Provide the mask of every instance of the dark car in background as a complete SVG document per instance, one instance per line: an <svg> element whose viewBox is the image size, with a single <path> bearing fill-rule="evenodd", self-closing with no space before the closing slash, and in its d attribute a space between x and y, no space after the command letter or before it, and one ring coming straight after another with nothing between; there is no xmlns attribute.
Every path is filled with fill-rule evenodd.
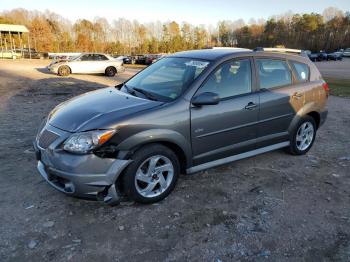
<svg viewBox="0 0 350 262"><path fill-rule="evenodd" d="M343 52L337 51L338 52L328 53L327 56L327 60L341 61L343 58Z"/></svg>
<svg viewBox="0 0 350 262"><path fill-rule="evenodd" d="M314 143L317 130L325 121L327 114L326 104L328 95L328 85L322 78L316 66L305 57L272 52L222 49L208 49L176 53L162 59L146 68L126 82L115 87L101 89L78 96L59 105L51 112L40 128L34 144L39 172L48 183L58 190L69 195L99 199L111 205L118 203L121 195L125 195L134 200L143 203L153 203L166 197L174 188L180 173L193 173L241 159L282 148L286 148L292 155L302 155L308 152Z"/></svg>
<svg viewBox="0 0 350 262"><path fill-rule="evenodd" d="M146 59L147 59L146 55L136 55L135 58L135 64L146 65Z"/></svg>
<svg viewBox="0 0 350 262"><path fill-rule="evenodd" d="M163 56L160 54L150 54L145 56L146 57L145 62L146 65L149 65L155 62Z"/></svg>
<svg viewBox="0 0 350 262"><path fill-rule="evenodd" d="M126 64L135 64L135 58L131 56L119 56L118 58L123 60L123 63Z"/></svg>
<svg viewBox="0 0 350 262"><path fill-rule="evenodd" d="M318 61L318 55L317 53L313 53L309 50L304 50L304 54L306 54L309 59L314 62Z"/></svg>
<svg viewBox="0 0 350 262"><path fill-rule="evenodd" d="M323 61L327 60L328 55L327 54L326 52L321 50L321 51L317 53L317 61Z"/></svg>
<svg viewBox="0 0 350 262"><path fill-rule="evenodd" d="M315 62L319 61L323 61L327 60L328 54L324 51L320 50L322 51L316 52L312 52L308 50L304 50L303 52L308 56L311 61Z"/></svg>
<svg viewBox="0 0 350 262"><path fill-rule="evenodd" d="M135 64L148 65L150 65L158 60L165 56L162 54L148 54L144 55L138 55L134 56L134 58Z"/></svg>

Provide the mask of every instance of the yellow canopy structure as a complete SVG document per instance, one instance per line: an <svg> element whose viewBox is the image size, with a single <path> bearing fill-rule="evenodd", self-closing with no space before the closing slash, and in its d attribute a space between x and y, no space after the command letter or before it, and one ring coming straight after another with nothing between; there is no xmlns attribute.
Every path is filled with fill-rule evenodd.
<svg viewBox="0 0 350 262"><path fill-rule="evenodd" d="M22 37L23 33L28 33L27 35L28 49L29 56L31 59L31 52L29 38L29 31L26 26L22 25L4 24L0 24L0 38L1 58L12 58L23 57L23 51L24 53ZM17 35L19 40L19 48L16 48L15 41L13 35Z"/></svg>
<svg viewBox="0 0 350 262"><path fill-rule="evenodd" d="M0 24L0 32L9 33L29 33L29 31L26 26L22 25L3 24Z"/></svg>

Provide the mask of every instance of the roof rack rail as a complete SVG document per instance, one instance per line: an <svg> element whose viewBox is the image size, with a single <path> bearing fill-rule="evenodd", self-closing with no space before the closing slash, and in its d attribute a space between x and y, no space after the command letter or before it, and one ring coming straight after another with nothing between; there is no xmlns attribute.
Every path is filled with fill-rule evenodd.
<svg viewBox="0 0 350 262"><path fill-rule="evenodd" d="M256 51L264 51L277 52L288 53L301 54L303 50L298 49L284 48L271 48L261 47L257 47L253 50Z"/></svg>
<svg viewBox="0 0 350 262"><path fill-rule="evenodd" d="M215 46L208 49L226 49L231 50L229 49L234 50L242 50L251 51L251 49L236 47L217 47Z"/></svg>

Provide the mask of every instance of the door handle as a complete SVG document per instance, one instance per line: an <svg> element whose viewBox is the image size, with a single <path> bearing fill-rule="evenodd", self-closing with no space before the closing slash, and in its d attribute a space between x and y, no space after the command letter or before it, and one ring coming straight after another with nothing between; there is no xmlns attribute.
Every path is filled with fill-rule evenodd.
<svg viewBox="0 0 350 262"><path fill-rule="evenodd" d="M249 102L245 107L246 110L252 110L258 106L254 103L252 102Z"/></svg>
<svg viewBox="0 0 350 262"><path fill-rule="evenodd" d="M296 99L298 99L302 97L304 95L301 93L295 92L292 97Z"/></svg>

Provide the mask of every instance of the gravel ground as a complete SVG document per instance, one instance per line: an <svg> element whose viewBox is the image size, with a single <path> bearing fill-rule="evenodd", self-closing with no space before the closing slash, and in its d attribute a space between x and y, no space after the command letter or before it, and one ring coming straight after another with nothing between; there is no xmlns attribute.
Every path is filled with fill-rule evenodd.
<svg viewBox="0 0 350 262"><path fill-rule="evenodd" d="M60 77L47 73L44 69L46 61L0 61L0 147L0 196L0 261L238 261L350 261L350 99L329 97L329 118L318 133L314 146L306 156L291 156L281 150L261 155L192 175L181 177L174 192L162 202L151 205L141 205L128 202L116 207L109 207L100 202L84 200L68 197L54 190L38 174L31 144L40 122L55 105L71 97L92 90L114 84L131 76L136 70L128 70L120 76L109 78L99 75Z"/></svg>

